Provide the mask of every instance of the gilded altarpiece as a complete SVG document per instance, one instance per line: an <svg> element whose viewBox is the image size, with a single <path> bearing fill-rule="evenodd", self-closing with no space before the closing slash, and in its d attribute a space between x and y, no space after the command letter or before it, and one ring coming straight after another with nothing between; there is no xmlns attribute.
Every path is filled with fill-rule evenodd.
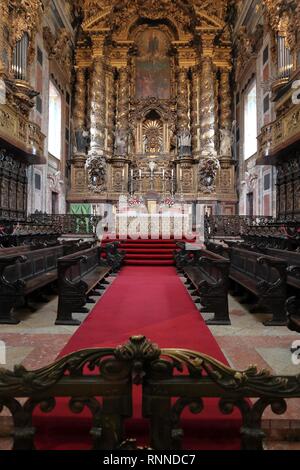
<svg viewBox="0 0 300 470"><path fill-rule="evenodd" d="M189 201L199 201L226 208L234 213L236 204L235 167L232 157L230 72L232 67L230 29L224 20L228 6L226 0L212 0L204 3L196 1L160 1L156 0L112 2L84 1L82 22L76 52L75 114L74 131L76 138L72 163L72 180L68 198L70 202L88 201L96 203L106 200L117 201L121 194L137 194L143 196L154 194L179 196Z"/></svg>

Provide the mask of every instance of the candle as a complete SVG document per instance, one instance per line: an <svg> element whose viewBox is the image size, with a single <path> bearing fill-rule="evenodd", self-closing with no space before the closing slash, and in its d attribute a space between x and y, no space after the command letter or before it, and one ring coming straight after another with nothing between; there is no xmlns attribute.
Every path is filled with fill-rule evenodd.
<svg viewBox="0 0 300 470"><path fill-rule="evenodd" d="M140 168L139 173L140 180L142 177L142 171Z"/></svg>
<svg viewBox="0 0 300 470"><path fill-rule="evenodd" d="M133 180L133 169L131 169L131 177Z"/></svg>
<svg viewBox="0 0 300 470"><path fill-rule="evenodd" d="M165 171L163 168L162 173L163 181L165 178Z"/></svg>

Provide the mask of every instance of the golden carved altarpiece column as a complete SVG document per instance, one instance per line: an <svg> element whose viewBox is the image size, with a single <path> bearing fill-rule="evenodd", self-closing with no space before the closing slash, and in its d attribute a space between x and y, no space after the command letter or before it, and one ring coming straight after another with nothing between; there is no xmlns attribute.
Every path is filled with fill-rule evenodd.
<svg viewBox="0 0 300 470"><path fill-rule="evenodd" d="M234 206L236 202L234 165L232 161L230 140L231 120L231 96L230 92L231 46L225 21L227 0L210 0L203 9L203 2L190 0L186 2L167 0L163 2L156 0L114 2L85 0L83 4L84 18L81 31L86 40L78 43L75 64L77 74L75 119L77 131L90 132L90 141L82 153L87 141L83 140L81 151L74 151L71 188L68 201L90 201L117 200L120 194L134 192L143 195L154 193L167 194L172 190L187 200L216 201Z"/></svg>

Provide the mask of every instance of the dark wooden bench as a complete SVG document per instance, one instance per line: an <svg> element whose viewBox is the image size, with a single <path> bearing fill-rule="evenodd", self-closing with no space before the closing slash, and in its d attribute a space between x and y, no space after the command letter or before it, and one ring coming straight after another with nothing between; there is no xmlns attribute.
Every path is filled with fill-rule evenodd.
<svg viewBox="0 0 300 470"><path fill-rule="evenodd" d="M58 260L58 287L59 295L56 325L78 325L82 322L72 318L72 313L85 311L83 308L87 302L89 295L93 294L96 295L100 293L96 290L102 284L107 283L106 278L111 273L111 268L106 261L101 258L101 247L95 247L66 256Z"/></svg>
<svg viewBox="0 0 300 470"><path fill-rule="evenodd" d="M27 296L53 282L57 279L57 260L64 255L64 250L63 246L55 246L55 247L32 251L25 251L18 255L0 256L0 323L9 324L16 324L20 322L11 315L12 308L22 303Z"/></svg>
<svg viewBox="0 0 300 470"><path fill-rule="evenodd" d="M177 271L180 272L178 273L183 272L183 268L191 261L193 260L193 257L196 250L191 250L186 243L182 242L176 242L177 249L173 251L173 255Z"/></svg>
<svg viewBox="0 0 300 470"><path fill-rule="evenodd" d="M111 268L111 272L114 273L118 272L121 268L125 257L125 252L124 250L120 250L121 244L120 242L116 241L104 244L101 248L101 256Z"/></svg>
<svg viewBox="0 0 300 470"><path fill-rule="evenodd" d="M281 259L285 261L288 267L287 274L287 284L292 287L296 289L300 289L300 253L286 250L274 249L270 248L267 248L260 250L264 253L270 256L276 257Z"/></svg>
<svg viewBox="0 0 300 470"><path fill-rule="evenodd" d="M240 248L231 247L229 250L230 256L230 279L250 292L258 299L257 307L263 307L273 315L272 319L264 322L264 326L285 326L287 321L285 311L286 291L287 269L287 265L285 261L281 259L261 254L262 253L247 250Z"/></svg>
<svg viewBox="0 0 300 470"><path fill-rule="evenodd" d="M300 295L296 295L298 296L293 296L288 298L286 302L286 309L288 322L287 325L290 330L300 333ZM300 266L289 266L287 270L288 274L288 281L290 285L299 289L300 279Z"/></svg>
<svg viewBox="0 0 300 470"><path fill-rule="evenodd" d="M229 250L229 246L225 246L224 244L218 243L211 241L207 241L205 244L206 248L210 251L223 257L227 259L230 259Z"/></svg>
<svg viewBox="0 0 300 470"><path fill-rule="evenodd" d="M299 333L300 333L300 299L294 296L287 299L286 303L287 321L287 326L291 331L295 331Z"/></svg>
<svg viewBox="0 0 300 470"><path fill-rule="evenodd" d="M194 290L195 295L199 297L201 304L207 312L214 312L214 318L205 321L207 325L230 325L231 323L229 316L228 303L229 275L229 261L218 255L207 250L191 250L186 257L186 265L182 266L182 271L188 282Z"/></svg>

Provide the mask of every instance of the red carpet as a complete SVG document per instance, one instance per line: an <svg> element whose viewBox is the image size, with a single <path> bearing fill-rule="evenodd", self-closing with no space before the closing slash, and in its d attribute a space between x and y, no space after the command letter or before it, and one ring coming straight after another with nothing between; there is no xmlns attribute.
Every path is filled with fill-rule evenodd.
<svg viewBox="0 0 300 470"><path fill-rule="evenodd" d="M194 305L173 267L125 267L60 354L62 356L81 349L99 347L113 347L127 341L130 336L143 334L162 347L188 348L208 354L225 363L225 358ZM239 449L240 444L239 433L240 422L238 413L230 416L220 415L216 399L206 399L205 404L205 411L197 416L185 412L183 427L185 431L184 449ZM54 414L45 416L36 416L34 425L39 428L38 447L44 449L88 449L91 445L88 434L89 424L88 412L79 416L72 415L68 410L65 401L59 400ZM140 388L135 391L134 404L134 419L128 422L127 433L128 437L140 438L143 443L147 424L141 417Z"/></svg>

